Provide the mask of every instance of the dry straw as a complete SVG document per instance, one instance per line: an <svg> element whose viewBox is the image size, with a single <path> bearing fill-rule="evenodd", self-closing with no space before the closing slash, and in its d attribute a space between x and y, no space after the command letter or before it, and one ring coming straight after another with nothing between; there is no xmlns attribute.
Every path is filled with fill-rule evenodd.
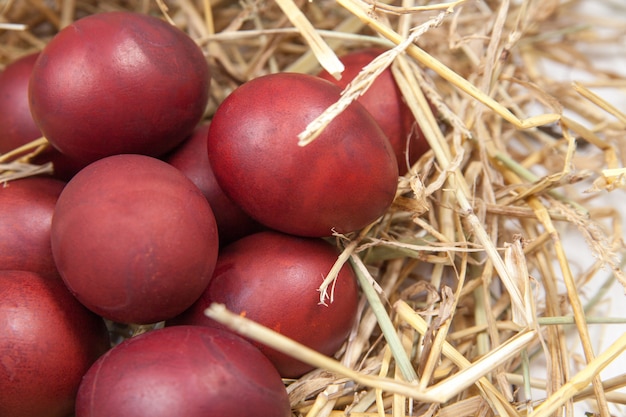
<svg viewBox="0 0 626 417"><path fill-rule="evenodd" d="M109 1L87 0L0 1L0 66L42 47L60 29L83 15L112 10L129 10L158 15L187 32L205 51L214 75L206 118L237 85L262 74L281 71L315 73L323 68L339 77L343 67L337 57L345 52L373 45L386 49L345 90L342 97L294 140L306 147L329 121L365 92L381 71L391 69L431 148L398 182L397 198L387 214L358 234L334 237L342 253L320 289L320 303L330 303L342 295L333 291L333 281L344 262L355 267L363 291L362 312L346 345L330 359L214 304L206 313L242 333L315 365L317 369L297 380L286 380L295 416L319 417L448 416L574 416L575 404L601 417L624 414L626 377L603 379L601 374L626 348L626 337L620 337L601 352L591 334L593 325L607 333L625 319L601 316L608 291L624 290L622 220L616 208L598 203L597 196L621 192L626 172L624 166L626 115L607 95L626 86L626 79L617 72L596 65L595 57L605 52L624 55L624 6L616 1L603 3L609 17L583 11L584 0L461 0L452 2L349 0L247 0ZM28 163L47 144L44 138L0 158L2 180L11 180L51 169ZM571 235L582 237L593 259L589 268L578 267L579 253L572 251L564 240ZM568 67L583 75L573 83L553 76L546 63Z"/></svg>

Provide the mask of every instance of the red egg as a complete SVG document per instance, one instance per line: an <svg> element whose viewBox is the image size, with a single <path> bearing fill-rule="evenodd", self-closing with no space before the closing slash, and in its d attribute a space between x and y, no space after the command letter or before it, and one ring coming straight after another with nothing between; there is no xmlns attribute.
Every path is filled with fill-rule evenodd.
<svg viewBox="0 0 626 417"><path fill-rule="evenodd" d="M128 323L153 323L175 316L190 306L203 292L213 272L218 252L218 237L215 221L210 206L198 188L177 169L162 161L144 155L116 155L96 161L79 172L66 186L58 200L52 220L51 239L54 260L63 279L74 295L91 310L113 321Z"/></svg>
<svg viewBox="0 0 626 417"><path fill-rule="evenodd" d="M220 245L225 245L253 232L259 231L260 225L249 217L245 212L228 198L218 184L209 161L207 150L207 137L209 124L203 124L197 128L191 136L168 156L165 161L177 168L187 176L202 192L211 206L217 223Z"/></svg>
<svg viewBox="0 0 626 417"><path fill-rule="evenodd" d="M377 122L391 143L398 162L399 174L404 175L408 170L409 166L415 163L429 148L428 144L410 109L406 103L389 67L378 76L366 93L358 98L358 102L364 106ZM340 80L336 79L326 71L319 72L318 76L334 83L343 89L355 78L364 67L385 51L377 48L371 48L356 51L346 54L340 58L345 67Z"/></svg>
<svg viewBox="0 0 626 417"><path fill-rule="evenodd" d="M244 237L223 249L220 253L214 274L204 294L190 309L167 324L171 325L184 324L220 326L204 315L204 310L213 302L222 303L229 309L327 355L333 355L343 344L350 332L357 316L358 288L353 270L348 264L343 266L333 287L334 301L321 306L319 287L337 259L338 251L323 239L294 236L272 231L266 231ZM257 342L253 342L272 362L283 377L298 377L313 369L311 366L267 347Z"/></svg>
<svg viewBox="0 0 626 417"><path fill-rule="evenodd" d="M124 341L99 359L87 373L80 387L76 404L76 417L170 417L174 416L195 417L290 417L290 406L286 390L276 370L260 352L245 340L229 332L198 326L179 326L152 331Z"/></svg>
<svg viewBox="0 0 626 417"><path fill-rule="evenodd" d="M0 292L2 299L0 306L0 416L15 417L65 417L72 415L76 395L82 378L94 361L109 349L109 335L103 320L82 306L68 291L60 279L45 278L33 272L19 271L0 271Z"/></svg>
<svg viewBox="0 0 626 417"><path fill-rule="evenodd" d="M36 139L42 136L38 127L33 120L30 112L28 100L28 82L35 62L39 53L34 53L23 56L10 64L0 73L0 153L5 153Z"/></svg>
<svg viewBox="0 0 626 417"><path fill-rule="evenodd" d="M388 140L372 118L360 104L355 103L336 117L317 139L307 146L299 147L297 135L303 131L309 123L340 98L340 89L331 83L310 75L290 73L281 73L259 77L244 84L231 93L217 109L209 129L208 142L209 158L218 182L226 194L249 215L264 225L276 230L303 236L330 236L334 230L343 233L355 231L373 222L387 210L395 196L398 172L396 159Z"/></svg>
<svg viewBox="0 0 626 417"><path fill-rule="evenodd" d="M2 212L0 220L0 267L4 269L24 270L36 272L46 276L58 276L52 254L50 239L51 221L57 199L64 187L65 183L51 178L43 177L30 177L11 181L0 187L0 205Z"/></svg>
<svg viewBox="0 0 626 417"><path fill-rule="evenodd" d="M90 15L78 20L60 31L44 48L33 69L29 90L30 106L34 119L48 140L63 153L75 159L90 162L106 156L125 153L135 153L158 156L172 149L189 135L202 117L207 102L210 77L207 63L202 51L189 36L174 26L156 17L130 12L109 12Z"/></svg>
<svg viewBox="0 0 626 417"><path fill-rule="evenodd" d="M25 56L8 65L0 75L0 153L6 153L41 137L42 133L32 117L29 106L28 95L29 80L39 52ZM48 162L53 162L53 177L67 181L86 164L74 160L52 147L49 147L31 160L32 164L44 164Z"/></svg>

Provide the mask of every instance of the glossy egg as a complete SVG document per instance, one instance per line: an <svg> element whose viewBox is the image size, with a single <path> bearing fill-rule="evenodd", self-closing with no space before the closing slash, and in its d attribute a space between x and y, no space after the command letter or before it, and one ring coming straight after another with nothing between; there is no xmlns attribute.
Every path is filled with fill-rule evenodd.
<svg viewBox="0 0 626 417"><path fill-rule="evenodd" d="M207 62L202 51L187 34L161 19L144 14L119 11L94 14L78 20L61 30L43 49L33 68L29 89L29 103L35 121L49 141L63 153L79 161L91 162L109 155L131 153L159 156L172 149L189 135L201 118L207 104L210 76Z"/></svg>
<svg viewBox="0 0 626 417"><path fill-rule="evenodd" d="M94 362L109 349L109 336L104 321L81 305L68 291L60 279L45 278L33 272L19 271L0 271L0 292L2 299L0 306L0 415L9 417L69 417L73 412L76 395L83 376Z"/></svg>
<svg viewBox="0 0 626 417"><path fill-rule="evenodd" d="M245 340L229 332L197 326L179 326L151 331L122 342L97 361L85 376L79 391L76 406L76 417L109 417L113 416L136 417L248 417L252 416L275 417L290 417L290 406L286 390L276 370L260 352Z"/></svg>
<svg viewBox="0 0 626 417"><path fill-rule="evenodd" d="M327 355L333 355L345 341L356 319L358 299L358 287L354 273L349 264L343 265L333 288L333 302L327 301L327 305L320 305L319 287L337 259L339 251L322 239L293 236L273 231L265 231L242 238L221 250L214 274L203 296L187 311L167 325L186 324L220 326L204 315L204 310L213 302L222 303L229 309ZM283 377L298 377L313 369L313 367L258 343L254 342L274 364Z"/></svg>
<svg viewBox="0 0 626 417"><path fill-rule="evenodd" d="M215 220L210 206L198 188L177 169L155 158L139 155L116 155L96 161L82 170L68 183L59 197L52 219L51 244L55 263L65 283L80 301L93 311L111 320L126 323L153 323L175 316L190 306L203 292L213 272L218 252L218 236Z"/></svg>
<svg viewBox="0 0 626 417"><path fill-rule="evenodd" d="M398 173L396 158L387 138L367 111L359 103L354 103L331 122L317 139L308 145L298 146L298 136L308 124L339 99L340 89L332 83L310 75L291 73L280 73L260 77L245 83L230 94L219 106L213 118L208 134L208 154L215 175L224 192L251 217L270 228L288 233L305 236L330 236L334 231L348 233L366 226L380 217L391 204L395 195Z"/></svg>

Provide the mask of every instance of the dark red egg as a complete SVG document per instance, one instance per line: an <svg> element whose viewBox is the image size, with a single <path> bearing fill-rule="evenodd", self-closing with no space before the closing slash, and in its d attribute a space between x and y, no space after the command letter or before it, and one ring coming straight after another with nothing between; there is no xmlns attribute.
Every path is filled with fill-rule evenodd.
<svg viewBox="0 0 626 417"><path fill-rule="evenodd" d="M0 187L0 206L2 210L0 217L0 268L5 269L10 269L31 271L39 273L45 276L58 276L52 253L50 242L51 221L57 200L66 183L55 179L44 177L29 177L8 182Z"/></svg>
<svg viewBox="0 0 626 417"><path fill-rule="evenodd" d="M209 161L207 150L207 137L209 124L203 124L196 129L191 137L173 151L165 160L167 162L180 170L200 189L210 204L216 220L220 242L222 246L238 239L244 236L260 230L260 225L249 217L245 212L228 198L218 184Z"/></svg>
<svg viewBox="0 0 626 417"><path fill-rule="evenodd" d="M32 117L29 106L28 93L29 80L39 53L33 53L25 56L8 65L0 75L0 153L6 153L41 137L42 133ZM53 162L53 177L67 181L86 164L75 160L62 153L50 146L41 153L33 158L30 162L41 165L49 162Z"/></svg>
<svg viewBox="0 0 626 417"><path fill-rule="evenodd" d="M404 175L408 170L409 166L416 162L429 148L428 144L410 109L406 103L392 73L391 69L387 68L379 75L365 94L358 98L358 102L366 108L377 122L391 143L398 162L399 174ZM345 68L340 80L336 79L326 71L322 71L318 76L334 83L343 89L355 78L364 67L385 51L377 48L370 48L352 52L339 57Z"/></svg>
<svg viewBox="0 0 626 417"><path fill-rule="evenodd" d="M52 220L51 239L54 260L62 278L75 296L90 309L106 318L122 323L153 323L175 316L190 306L203 292L213 272L217 256L218 242L217 228L210 206L198 188L177 169L158 159L141 155L116 155L96 161L82 170L68 183L59 197Z"/></svg>
<svg viewBox="0 0 626 417"><path fill-rule="evenodd" d="M204 294L189 310L166 324L171 325L184 324L220 326L204 315L204 310L213 302L222 303L229 309L327 355L332 355L343 345L357 317L358 287L354 273L349 264L343 266L332 289L334 296L333 302L327 301L327 305L320 305L319 287L337 259L338 251L330 244L322 239L293 236L273 231L266 231L246 236L221 250L214 274ZM313 369L311 366L267 347L257 342L253 342L272 362L283 377L298 377Z"/></svg>
<svg viewBox="0 0 626 417"><path fill-rule="evenodd" d="M0 293L3 297L0 306L0 415L9 417L69 417L73 412L76 395L83 376L94 362L110 348L109 337L104 321L81 305L68 291L60 279L45 278L33 272L21 271L0 271Z"/></svg>
<svg viewBox="0 0 626 417"><path fill-rule="evenodd" d="M224 192L250 216L267 227L288 233L305 236L329 236L335 231L345 233L357 230L378 219L389 207L395 196L398 173L396 158L387 138L363 106L355 102L331 122L316 140L305 146L298 146L298 136L308 124L340 98L340 88L327 81L310 75L291 73L280 73L260 77L247 82L232 92L217 109L210 126L208 138L208 155L216 177Z"/></svg>
<svg viewBox="0 0 626 417"><path fill-rule="evenodd" d="M10 64L0 73L0 153L5 153L36 139L42 136L38 127L32 118L29 107L28 96L28 85L33 66L39 54L34 53L23 56Z"/></svg>
<svg viewBox="0 0 626 417"><path fill-rule="evenodd" d="M91 15L78 20L61 30L43 49L32 72L29 90L30 106L34 119L47 139L63 153L77 160L89 162L114 154L131 153L159 156L174 148L190 134L203 115L207 103L210 77L207 61L202 51L187 34L161 19L144 14L127 12L110 12Z"/></svg>
<svg viewBox="0 0 626 417"><path fill-rule="evenodd" d="M174 416L195 417L290 417L290 406L286 390L275 368L256 348L243 339L229 332L198 326L178 326L155 330L127 340L116 346L98 360L87 373L80 387L76 404L76 417L170 417Z"/></svg>

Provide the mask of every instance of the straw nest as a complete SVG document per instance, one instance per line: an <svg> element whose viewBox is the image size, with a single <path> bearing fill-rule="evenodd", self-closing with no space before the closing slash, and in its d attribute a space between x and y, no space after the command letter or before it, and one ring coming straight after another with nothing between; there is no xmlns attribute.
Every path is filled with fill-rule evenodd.
<svg viewBox="0 0 626 417"><path fill-rule="evenodd" d="M1 1L0 66L43 47L58 29L87 14L115 10L132 10L162 16L188 33L204 50L214 73L207 119L223 99L241 83L265 73L284 71L315 73L321 68L340 73L337 54L376 44L388 49L347 88L342 99L299 137L303 146L346 104L365 91L380 70L390 66L432 149L399 180L397 198L386 215L361 233L335 237L343 252L336 265L350 261L358 273L363 292L362 313L348 342L334 358L327 358L215 306L206 313L244 334L287 351L319 367L299 380L286 380L295 416L531 416L574 415L575 404L585 401L585 410L605 417L618 412L626 397L616 390L626 384L626 377L602 379L599 371L612 364L626 347L625 335L600 352L591 336L592 326L609 326L619 319L596 316L609 288L623 290L621 218L616 208L597 203L597 198L623 186L626 115L602 97L611 89L625 88L626 80L616 72L595 66L600 53L623 54L624 22L583 12L583 1L535 0L470 0L445 3L407 0L393 4L369 0L248 0L108 1L86 0ZM29 175L49 167L32 166L22 150L1 156L3 179ZM588 268L578 266L579 252L570 250L564 236L582 237L593 260ZM565 66L581 75L580 82L560 79L553 74ZM42 138L27 149L36 151L46 142ZM624 5L608 4L624 14ZM331 270L325 284L333 282Z"/></svg>

